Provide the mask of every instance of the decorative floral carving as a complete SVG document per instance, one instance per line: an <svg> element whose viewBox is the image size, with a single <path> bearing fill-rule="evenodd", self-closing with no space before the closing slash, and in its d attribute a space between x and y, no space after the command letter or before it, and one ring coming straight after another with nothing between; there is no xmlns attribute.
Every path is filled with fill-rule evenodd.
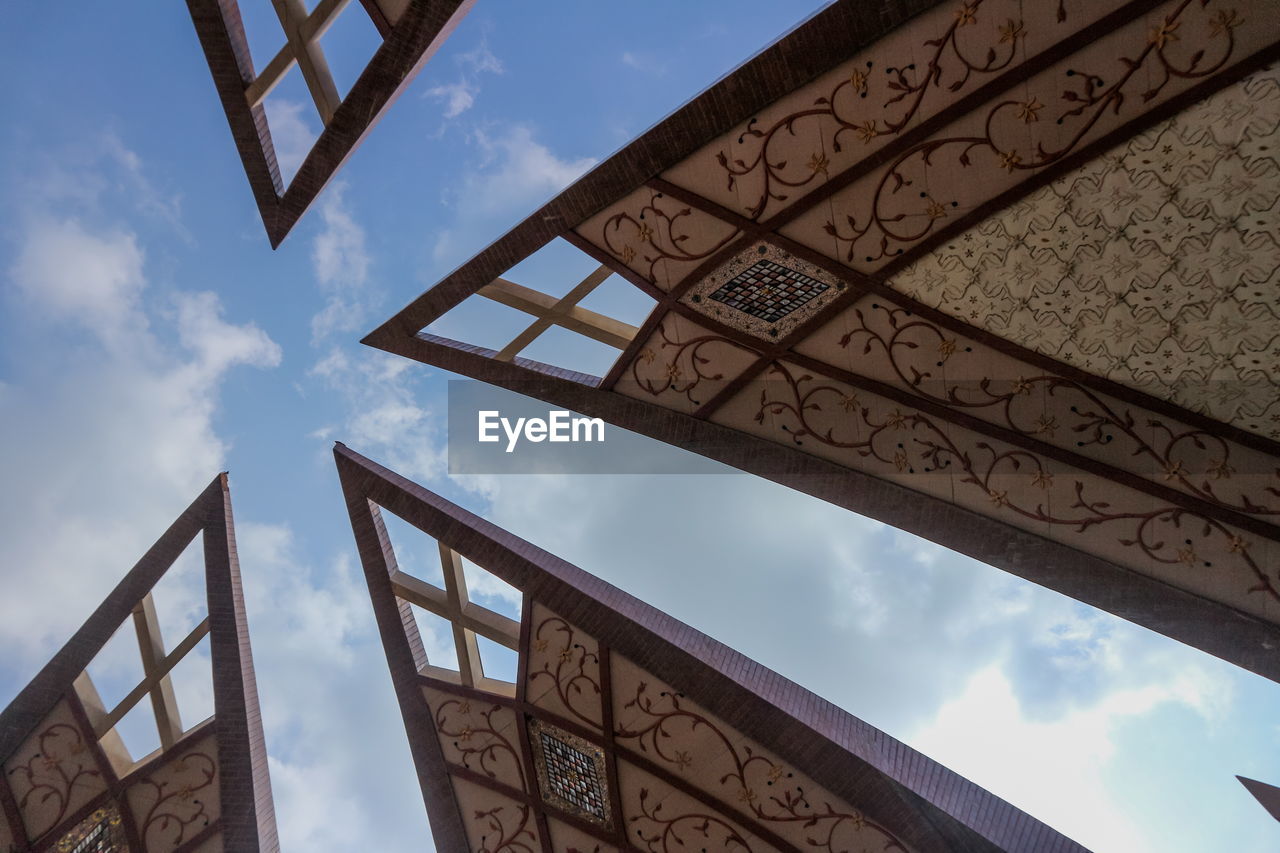
<svg viewBox="0 0 1280 853"><path fill-rule="evenodd" d="M139 831L149 850L175 849L192 835L207 826L215 816L216 792L211 787L217 774L217 763L210 754L197 749L189 752L152 772L130 788L130 799L136 801L135 814L140 812ZM138 806L149 803L144 813Z"/></svg>
<svg viewBox="0 0 1280 853"><path fill-rule="evenodd" d="M796 376L786 366L774 361L767 374L783 381L766 383L755 419L762 424L766 415L785 416L791 421L780 426L798 446L810 439L827 446L850 450L867 463L879 462L901 471L902 464L895 464L896 452L913 450L921 471L908 464L907 473L935 474L951 470L953 482L985 491L996 509L1006 510L1030 521L1047 524L1067 532L1083 533L1102 526L1116 530L1116 543L1134 549L1151 562L1168 565L1200 563L1203 568L1213 568L1213 563L1195 555L1194 541L1203 541L1207 549L1228 548L1237 543L1238 535L1218 521L1179 507L1165 506L1143 511L1115 511L1109 502L1086 494L1084 481L1073 481L1074 499L1067 512L1047 509L1043 501L1031 504L996 487L1001 475L1018 474L1048 483L1051 476L1040 457L1024 450L999 450L986 441L974 441L972 447L961 447L944 428L922 413L897 411L877 417L868 405L816 423L828 398L836 405L849 393L832 380L807 374ZM1246 591L1280 600L1280 585L1260 567L1246 546L1234 552L1240 567L1255 581ZM771 397L780 387L786 391L781 399Z"/></svg>
<svg viewBox="0 0 1280 853"><path fill-rule="evenodd" d="M623 708L635 708L643 714L636 723L618 725L614 736L619 740L634 740L642 752L650 753L681 770L690 765L690 756L679 748L683 732L710 731L725 748L730 766L718 781L730 794L733 805L765 823L801 825L807 846L828 853L844 853L866 844L865 831L877 834L883 850L908 850L887 828L857 812L843 810L843 804L833 803L824 792L808 794L791 769L759 752L741 738L731 737L720 723L689 706L681 693L666 689L651 691L647 682L641 681ZM678 826L690 822L702 834L715 829L726 833L725 840L750 848L726 823L710 815L694 814L662 819L657 808L650 810L644 807L645 792L641 790L642 815L664 831L652 835L665 846L656 846L645 836L651 850L666 852L665 839Z"/></svg>
<svg viewBox="0 0 1280 853"><path fill-rule="evenodd" d="M751 847L734 826L713 813L695 811L672 815L666 801L660 798L651 798L649 789L641 788L639 792L640 814L629 819L636 829L635 835L650 853L673 853L698 849L730 852L739 851L751 852Z"/></svg>
<svg viewBox="0 0 1280 853"><path fill-rule="evenodd" d="M664 359L656 378L641 368L653 364L659 355L648 347L630 364L630 371L638 386L652 396L659 396L669 391L676 393L696 406L704 402L702 393L695 397L695 392L703 382L719 382L725 378L724 373L712 369L715 349L722 346L753 354L752 350L723 336L711 333L696 336L681 342L672 339L667 330L667 320L658 324L657 335L660 339L659 348Z"/></svg>
<svg viewBox="0 0 1280 853"><path fill-rule="evenodd" d="M857 306L846 315L851 328L837 341L840 347L850 350L860 360L882 357L901 384L920 396L957 409L973 410L999 425L1041 440L1052 440L1060 426L1055 417L1044 414L1037 391L1070 401L1071 423L1060 425L1069 439L1059 443L1074 451L1089 455L1092 448L1124 444L1130 470L1142 471L1141 462L1162 473L1162 481L1224 508L1257 515L1280 515L1280 487L1264 488L1265 495L1224 497L1213 481L1231 480L1236 469L1230 464L1234 445L1210 432L1168 422L1104 398L1073 380L1051 375L1034 375L1017 380L1006 390L999 390L989 377L972 382L949 382L945 388L937 371L958 352L958 344L941 329L906 309L876 302L865 309ZM1189 469L1192 457L1210 452L1214 460L1203 472ZM842 399L841 405L846 412L855 410ZM963 353L971 353L974 347L964 346ZM1280 470L1273 473L1280 486Z"/></svg>
<svg viewBox="0 0 1280 853"><path fill-rule="evenodd" d="M795 136L797 121L827 118L834 127L829 140L823 140L837 153L853 140L865 144L880 136L898 134L912 122L929 90L942 87L944 77L953 78L944 87L953 94L963 88L973 75L995 74L1009 67L1017 54L1016 41L1026 35L1022 22L1009 19L999 23L983 58L978 60L958 39L959 30L979 23L979 10L985 0L978 0L960 5L943 33L922 43L933 50L922 71L914 64L886 66L887 90L892 93L881 105L883 112L879 119L865 117L869 76L876 68L875 61L867 61L806 108L788 114L761 128L758 118L752 118L737 139L738 146L748 145L748 139L757 143L750 158L732 156L722 150L715 155L720 168L725 172L729 190L737 187L743 178L757 175L761 189L755 201L745 205L751 219L759 219L771 200L786 201L791 190L809 185L819 173L827 175L829 163L825 154L815 153L804 171L794 175L787 173L788 159L771 151L783 133Z"/></svg>
<svg viewBox="0 0 1280 853"><path fill-rule="evenodd" d="M30 838L37 838L59 824L94 794L105 789L105 783L92 758L89 746L78 727L63 720L71 717L64 705L46 720L46 726L27 742L27 746L7 772Z"/></svg>
<svg viewBox="0 0 1280 853"><path fill-rule="evenodd" d="M1135 58L1121 57L1122 73L1108 86L1100 75L1067 69L1066 87L1059 97L1057 123L1080 119L1073 132L1060 144L1048 149L1042 139L1034 152L1018 150L1017 136L1003 130L1002 117L1008 112L1020 126L1036 113L1025 100L1007 99L988 108L981 135L940 136L907 148L891 162L872 191L865 218L847 214L842 222L829 218L823 227L842 249L845 261L851 263L857 258L871 263L900 253L935 230L939 217L926 215L931 207L957 206L959 201L934 198L929 192L921 193L921 210L889 212L884 208L890 199L903 200L903 190L915 184L906 166L930 167L948 151L955 157L955 169L971 167L974 153L987 150L1007 172L1039 170L1068 156L1084 140L1108 111L1118 116L1131 94L1128 90L1131 79L1147 80L1137 72L1152 66L1156 78L1138 95L1144 104L1158 96L1173 78L1192 79L1207 77L1224 67L1235 51L1234 27L1221 26L1210 30L1209 39L1220 42L1211 61L1206 61L1207 49L1198 50L1180 65L1167 52L1181 23L1181 15L1194 0L1184 0L1168 14ZM1205 5L1211 0L1200 0L1199 5Z"/></svg>
<svg viewBox="0 0 1280 853"><path fill-rule="evenodd" d="M542 620L533 631L533 642L540 651L548 651L548 657L539 669L529 671L528 680L530 688L543 683L549 683L562 704L573 716L594 727L600 726L600 712L599 657L593 642L590 648L579 640L576 629L560 617L551 616Z"/></svg>
<svg viewBox="0 0 1280 853"><path fill-rule="evenodd" d="M513 807L500 806L487 810L475 812L474 819L482 823L481 845L477 853L536 853L537 837L533 830L528 826L531 814L528 806L521 805ZM514 821L511 826L506 825L512 811L518 812L518 821Z"/></svg>
<svg viewBox="0 0 1280 853"><path fill-rule="evenodd" d="M709 219L705 215L667 199L661 192L649 191L649 200L634 212L626 209L609 217L603 224L601 238L606 248L630 267L635 268L652 284L660 281L654 267L664 260L688 263L697 262L709 257L741 233L736 229L730 230L727 235L706 245L693 245L694 236L698 235L696 221ZM718 226L720 220L709 220Z"/></svg>
<svg viewBox="0 0 1280 853"><path fill-rule="evenodd" d="M449 699L440 703L435 709L434 720L441 740L449 742L457 755L449 760L459 760L463 766L492 778L500 778L500 771L514 766L518 775L520 788L524 786L524 772L517 748L502 732L501 722L493 719L505 711L504 707L496 704L475 708L471 699Z"/></svg>

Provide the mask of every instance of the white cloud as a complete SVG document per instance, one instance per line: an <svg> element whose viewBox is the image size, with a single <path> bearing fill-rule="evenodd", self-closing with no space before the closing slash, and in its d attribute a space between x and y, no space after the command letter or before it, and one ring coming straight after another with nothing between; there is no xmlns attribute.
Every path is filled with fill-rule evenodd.
<svg viewBox="0 0 1280 853"><path fill-rule="evenodd" d="M30 305L45 319L68 321L101 335L144 331L147 318L138 310L138 299L146 284L142 270L144 257L133 234L120 231L90 233L75 219L38 221L27 228L9 278Z"/></svg>
<svg viewBox="0 0 1280 853"><path fill-rule="evenodd" d="M301 166L319 134L307 119L315 113L309 104L278 96L266 98L265 105L272 142L282 179L286 187Z"/></svg>
<svg viewBox="0 0 1280 853"><path fill-rule="evenodd" d="M280 361L280 348L256 325L227 323L215 294L182 292L148 301L143 252L135 235L125 230L92 230L73 217L34 220L23 230L9 277L14 293L9 320L30 337L25 364L0 398L0 468L23 489L6 491L0 501L7 523L2 558L4 596L0 597L0 644L11 651L14 662L29 663L48 653L54 641L68 634L123 574L120 555L140 555L222 467L227 447L212 426L220 389L230 370L242 365L272 367Z"/></svg>
<svg viewBox="0 0 1280 853"><path fill-rule="evenodd" d="M434 249L434 259L442 264L457 260L480 240L488 240L515 215L527 212L573 182L597 162L595 158L563 159L537 140L533 131L529 126L516 124L496 132L480 129L471 134L478 161L449 192L454 201L455 225L439 232Z"/></svg>
<svg viewBox="0 0 1280 853"><path fill-rule="evenodd" d="M312 317L312 342L319 342L336 333L348 333L359 329L366 323L375 296L369 288L370 257L367 250L364 229L356 222L344 201L345 185L341 182L331 189L319 207L323 228L312 243L312 265L320 289L325 298L324 307Z"/></svg>
<svg viewBox="0 0 1280 853"><path fill-rule="evenodd" d="M649 54L624 51L621 55L620 60L622 64L637 71L654 76L664 76L668 70L666 63L661 62Z"/></svg>
<svg viewBox="0 0 1280 853"><path fill-rule="evenodd" d="M988 788L1092 850L1137 853L1155 849L1129 806L1114 796L1106 775L1116 750L1115 732L1125 721L1143 717L1168 702L1200 708L1222 683L1197 671L1177 673L1170 683L1115 688L1085 709L1074 710L1052 723L1029 720L1007 675L995 666L974 673L962 693L944 703L931 724L913 740L917 747L945 765L959 769L974 782Z"/></svg>
<svg viewBox="0 0 1280 853"><path fill-rule="evenodd" d="M480 76L485 73L502 74L504 69L502 64L483 42L473 50L459 55L456 60L462 70L458 79L452 82L438 84L425 91L424 96L445 102L444 116L446 120L455 118L473 107L481 89Z"/></svg>

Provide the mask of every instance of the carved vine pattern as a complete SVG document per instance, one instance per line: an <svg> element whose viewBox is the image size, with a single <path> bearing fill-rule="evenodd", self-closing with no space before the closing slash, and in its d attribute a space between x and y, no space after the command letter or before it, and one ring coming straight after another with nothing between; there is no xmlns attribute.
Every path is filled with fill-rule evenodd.
<svg viewBox="0 0 1280 853"><path fill-rule="evenodd" d="M847 215L842 226L830 218L823 227L845 250L845 260L852 263L857 245L874 230L880 234L879 244L864 256L867 263L903 253L903 247L926 237L958 202L943 202L921 192L924 207L911 213L902 212L891 215L882 211L881 204L914 182L901 171L905 162L918 157L924 167L932 165L934 156L943 149L956 148L959 167L969 167L973 151L989 150L1008 172L1042 169L1068 156L1109 110L1118 116L1127 96L1123 91L1135 74L1154 57L1164 76L1140 94L1143 103L1153 100L1175 78L1190 80L1210 76L1226 64L1235 50L1234 29L1242 23L1234 11L1222 11L1210 21L1210 36L1225 39L1225 48L1219 60L1203 67L1205 49L1196 50L1184 68L1176 65L1167 55L1166 46L1178 40L1182 14L1193 1L1205 8L1212 0L1184 0L1149 34L1147 44L1137 58L1120 57L1125 70L1110 87L1097 74L1067 70L1066 75L1071 79L1060 97L1064 107L1056 123L1084 116L1084 121L1063 145L1055 150L1046 150L1043 142L1037 144L1035 156L1026 162L1015 147L997 141L996 118L1008 114L1028 125L1039 120L1039 112L1046 107L1033 97L1030 101L1004 100L989 108L982 135L935 138L911 147L894 159L875 187L866 220L862 225L853 215ZM911 216L925 220L915 229L895 230L894 226Z"/></svg>
<svg viewBox="0 0 1280 853"><path fill-rule="evenodd" d="M870 829L884 837L884 851L908 849L889 829L859 813L838 811L827 800L817 809L810 801L802 785L788 781L794 778L794 773L766 756L756 753L749 745L730 738L717 722L682 705L683 693L661 690L656 700L650 696L646 681L637 686L635 696L625 704L625 708L636 708L648 718L637 728L617 727L616 738L636 740L642 752L651 752L679 769L689 768L694 758L687 752L678 748L678 725L687 725L691 731L707 729L722 743L734 767L719 779L720 785L733 784L737 789L737 803L760 821L778 823L801 823L805 829L814 830L805 838L809 845L827 853L843 853L836 836L843 829ZM763 796L760 792L766 787L773 792Z"/></svg>
<svg viewBox="0 0 1280 853"><path fill-rule="evenodd" d="M535 629L531 641L537 651L545 652L554 636L560 636L559 650L552 661L544 661L541 669L531 672L528 677L530 686L544 678L550 680L561 703L576 717L594 727L599 727L600 716L593 717L575 705L575 700L594 697L594 703L588 705L587 710L600 708L601 689L597 678L587 672L588 665L594 666L597 673L600 662L597 652L589 651L586 646L576 640L576 630L563 619L554 616L544 619Z"/></svg>
<svg viewBox="0 0 1280 853"><path fill-rule="evenodd" d="M156 799L143 818L140 829L142 837L149 840L153 830L160 835L173 832L169 844L176 847L185 840L187 828L201 820L200 829L208 825L211 818L206 803L194 794L211 786L216 775L217 765L211 756L203 752L191 752L177 760L179 772L195 770L195 782L180 779L157 783L151 777L138 782L138 787L149 787L154 791Z"/></svg>
<svg viewBox="0 0 1280 853"><path fill-rule="evenodd" d="M952 94L962 89L974 74L993 74L1008 68L1017 54L1016 43L1024 35L1022 22L1010 19L996 30L1000 41L989 47L983 61L976 61L961 48L958 37L961 30L977 23L977 13L985 0L970 0L957 10L944 33L923 43L934 50L922 74L917 74L915 62L905 66L887 66L885 71L889 78L887 88L896 93L881 105L884 110L903 102L906 108L898 118L869 119L843 113L841 103L856 105L868 97L870 75L875 63L868 61L835 86L827 95L817 98L811 107L788 114L766 128L757 127L758 118L752 118L736 141L743 146L748 138L759 140L759 149L750 162L737 157L731 161L723 150L717 153L717 161L726 174L729 189L733 189L741 178L760 170L762 186L758 200L746 208L751 219L758 219L771 200L784 201L789 197L783 189L803 187L814 181L819 173L827 174L829 163L824 155L816 152L808 164L809 172L798 178L787 179L783 174L789 161L770 159L770 147L784 130L794 137L796 121L811 117L828 117L837 124L830 141L834 152L842 152L842 137L853 136L866 143L879 136L896 135L909 125L930 90L942 86L942 76L953 62L959 77L946 86ZM1058 20L1065 20L1065 10L1060 3Z"/></svg>
<svg viewBox="0 0 1280 853"><path fill-rule="evenodd" d="M880 439L905 430L924 434L911 437L926 464L923 473L935 473L952 468L961 475L954 480L984 490L995 508L1006 509L1029 520L1069 528L1080 534L1100 525L1132 525L1131 538L1117 538L1122 546L1135 548L1152 561L1162 564L1213 567L1197 555L1191 538L1179 544L1162 538L1157 525L1164 523L1180 530L1199 531L1200 538L1221 537L1228 553L1235 554L1257 581L1247 592L1260 592L1280 601L1280 589L1250 555L1250 544L1218 521L1179 507L1164 507L1144 512L1113 512L1108 502L1085 496L1085 483L1075 480L1073 509L1079 512L1067 515L1047 511L1042 503L1027 507L991 485L995 475L1017 473L1030 477L1033 484L1047 491L1054 479L1037 455L1019 449L1000 451L984 441L974 443L974 452L963 450L926 415L895 410L878 421L853 393L807 374L796 377L786 367L774 361L767 372L782 377L789 399L770 400L768 387L762 391L756 421L763 424L765 415L790 415L798 426L781 425L796 445L803 445L806 437L828 446L853 450L861 457L893 466L897 472L916 473L903 442L896 437ZM811 413L823 411L821 399L829 398L846 420L836 423L859 429L865 437L847 440L837 437L835 425L822 429L811 422ZM780 383L765 383L776 388Z"/></svg>
<svg viewBox="0 0 1280 853"><path fill-rule="evenodd" d="M1227 509L1261 515L1280 515L1280 506L1261 505L1245 494L1235 501L1220 497L1208 478L1196 483L1193 472L1184 468L1183 447L1203 452L1211 446L1216 452L1205 476L1228 481L1237 470L1231 465L1231 445L1213 432L1179 426L1175 429L1155 418L1144 419L1144 425L1154 431L1155 441L1145 438L1131 410L1118 411L1097 395L1073 380L1051 375L1021 377L1009 391L995 392L989 378L947 389L945 395L930 392L930 381L939 382L933 371L959 352L961 342L906 309L873 303L870 310L885 317L892 332L884 335L871 328L861 307L850 312L858 324L838 340L842 349L860 345L860 358L882 353L902 383L921 396L950 407L999 410L1002 425L1032 438L1052 437L1058 426L1054 419L1041 414L1032 425L1018 416L1019 401L1029 398L1038 387L1050 394L1077 395L1080 399L1069 411L1079 419L1069 430L1078 436L1077 447L1104 446L1112 443L1119 432L1135 446L1131 455L1148 459L1157 465L1165 481L1179 485L1190 494ZM937 345L931 350L919 342L919 334ZM1280 488L1267 487L1264 492L1280 498ZM1280 468L1274 474L1280 481Z"/></svg>
<svg viewBox="0 0 1280 853"><path fill-rule="evenodd" d="M664 803L661 799L657 802L650 800L650 792L646 787L639 790L639 802L641 814L630 818L631 823L642 824L646 821L654 825L637 827L637 836L651 853L669 853L671 842L676 843L678 851L687 849L683 833L695 834L706 840L706 844L695 844L703 849L752 852L749 844L733 826L716 815L700 812L690 812L670 817L662 815Z"/></svg>
<svg viewBox="0 0 1280 853"><path fill-rule="evenodd" d="M72 788L84 778L101 778L100 770L81 766L73 773L68 773L63 764L69 758L82 755L88 748L79 729L67 723L55 723L40 733L37 740L40 749L24 763L10 771L10 777L21 777L29 787L18 803L19 810L25 811L34 796L38 796L40 805L56 798L58 805L56 816L50 824L31 834L36 837L64 820L71 802ZM59 754L62 750L61 739L67 739L65 754Z"/></svg>
<svg viewBox="0 0 1280 853"><path fill-rule="evenodd" d="M706 259L737 237L740 232L736 228L722 239L707 247L689 247L690 234L682 231L695 214L690 207L685 206L672 213L663 210L658 203L665 195L656 191L651 193L649 201L634 215L628 211L619 212L607 219L602 229L602 239L607 249L633 269L637 254L648 267L640 270L648 282L657 283L654 267L663 259L690 264ZM642 247L637 250L623 233L624 227L631 232L630 237Z"/></svg>
<svg viewBox="0 0 1280 853"><path fill-rule="evenodd" d="M496 704L478 713L478 718L484 722L476 725L470 699L451 699L442 703L435 712L435 724L440 735L451 740L454 747L458 752L464 767L484 774L491 778L498 778L493 768L504 760L504 754L518 770L522 788L525 784L523 766L515 747L510 740L498 731L493 719L494 715L502 711L502 706ZM450 718L455 711L458 718Z"/></svg>
<svg viewBox="0 0 1280 853"><path fill-rule="evenodd" d="M631 364L631 372L639 387L653 396L658 396L670 390L684 397L696 406L703 402L692 395L703 381L714 382L722 380L724 376L723 372L710 373L705 368L714 360L703 351L718 344L725 344L753 355L759 355L754 351L721 335L707 334L692 338L682 343L674 340L666 333L665 322L658 325L658 333L661 338L659 348L667 359L659 379L642 376L639 370L641 363L649 365L656 361L659 354L647 346L641 350ZM686 356L690 373L686 374L681 362ZM675 350L668 354L667 349Z"/></svg>
<svg viewBox="0 0 1280 853"><path fill-rule="evenodd" d="M474 818L478 821L486 821L488 830L482 834L480 848L476 853L535 853L536 835L527 825L530 817L529 806L521 805L515 808L519 813L519 822L510 829L506 828L504 817L500 814L508 809L502 805L486 811L475 811ZM497 834L497 841L490 843L490 832Z"/></svg>

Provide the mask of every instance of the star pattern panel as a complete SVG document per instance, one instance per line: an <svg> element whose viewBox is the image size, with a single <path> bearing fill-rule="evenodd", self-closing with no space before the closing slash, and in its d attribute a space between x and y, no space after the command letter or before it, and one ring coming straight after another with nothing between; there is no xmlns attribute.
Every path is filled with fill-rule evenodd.
<svg viewBox="0 0 1280 853"><path fill-rule="evenodd" d="M893 289L1003 338L1145 392L1275 439L1280 433L1280 253L1280 72L1273 68L1258 73L1119 146L956 237L889 280Z"/></svg>

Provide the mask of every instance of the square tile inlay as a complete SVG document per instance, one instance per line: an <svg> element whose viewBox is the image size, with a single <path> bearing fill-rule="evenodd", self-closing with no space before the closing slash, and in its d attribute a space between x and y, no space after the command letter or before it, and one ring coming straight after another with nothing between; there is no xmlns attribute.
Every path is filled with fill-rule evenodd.
<svg viewBox="0 0 1280 853"><path fill-rule="evenodd" d="M827 284L770 260L760 260L710 294L709 298L768 323L774 323L796 310L828 289Z"/></svg>
<svg viewBox="0 0 1280 853"><path fill-rule="evenodd" d="M603 825L609 825L610 814L604 755L598 746L541 721L535 719L530 721L529 731L533 749L535 765L544 800L573 814Z"/></svg>

